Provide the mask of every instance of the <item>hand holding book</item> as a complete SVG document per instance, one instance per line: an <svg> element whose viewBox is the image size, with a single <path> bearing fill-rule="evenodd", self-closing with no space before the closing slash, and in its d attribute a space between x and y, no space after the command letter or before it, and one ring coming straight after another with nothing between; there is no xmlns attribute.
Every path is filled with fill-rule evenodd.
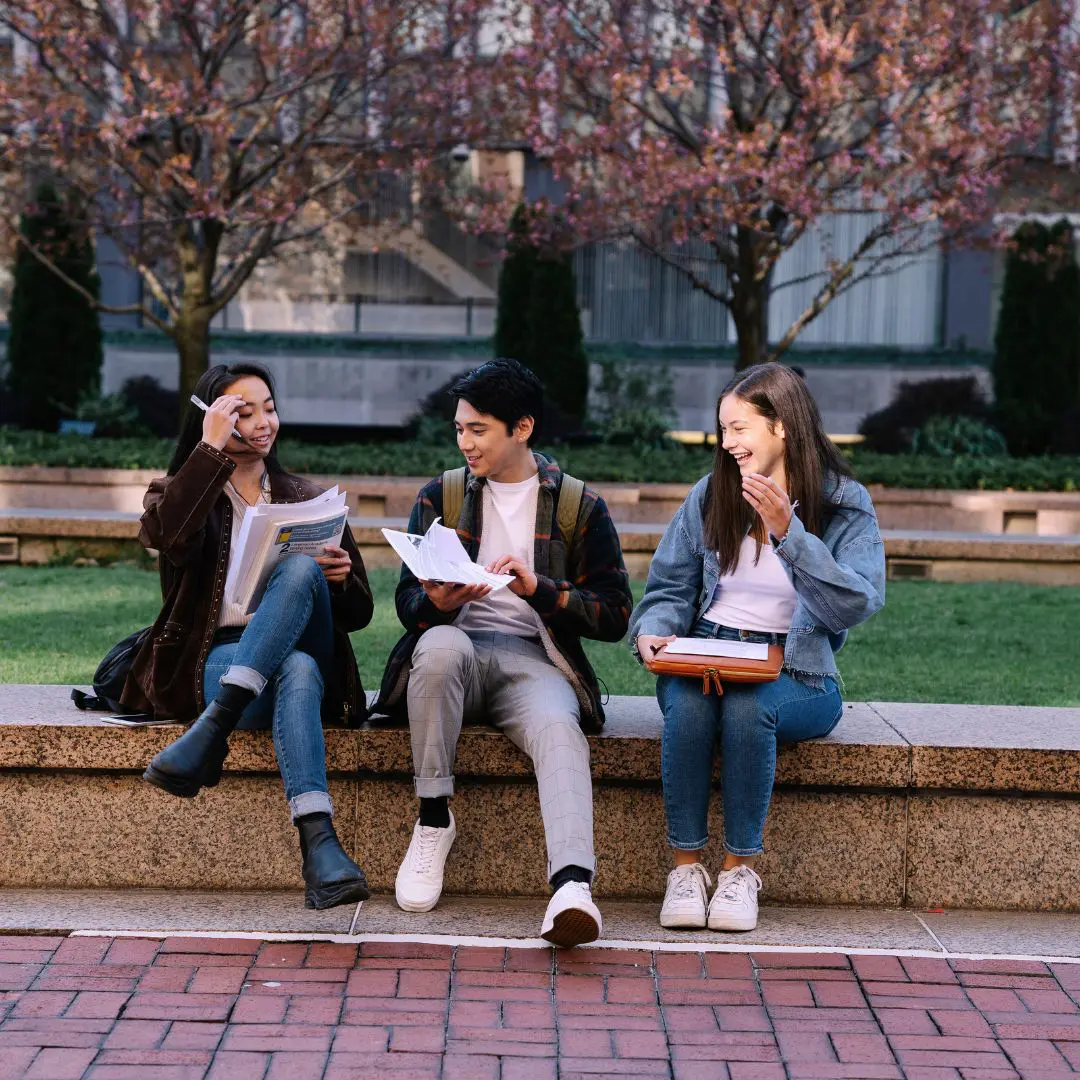
<svg viewBox="0 0 1080 1080"><path fill-rule="evenodd" d="M322 569L329 585L342 584L348 579L352 569L352 561L348 552L343 548L332 545L326 545L323 549L323 554L315 556L315 561Z"/></svg>

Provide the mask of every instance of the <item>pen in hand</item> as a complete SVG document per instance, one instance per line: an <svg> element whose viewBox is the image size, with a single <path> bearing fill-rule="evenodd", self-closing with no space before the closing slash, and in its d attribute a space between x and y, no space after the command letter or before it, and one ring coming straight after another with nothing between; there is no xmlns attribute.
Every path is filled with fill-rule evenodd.
<svg viewBox="0 0 1080 1080"><path fill-rule="evenodd" d="M204 412L209 412L209 407L197 395L193 394L189 397L191 402ZM245 442L244 438L239 434L234 425L232 433L232 437L241 442Z"/></svg>

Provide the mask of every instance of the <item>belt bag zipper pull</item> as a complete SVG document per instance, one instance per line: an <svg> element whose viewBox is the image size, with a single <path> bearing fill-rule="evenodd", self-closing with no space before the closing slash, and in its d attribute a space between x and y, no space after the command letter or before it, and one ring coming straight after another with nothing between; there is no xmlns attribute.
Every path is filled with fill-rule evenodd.
<svg viewBox="0 0 1080 1080"><path fill-rule="evenodd" d="M703 694L709 695L711 691L711 687L714 686L716 690L717 696L721 696L723 692L722 684L717 669L706 669L703 674Z"/></svg>

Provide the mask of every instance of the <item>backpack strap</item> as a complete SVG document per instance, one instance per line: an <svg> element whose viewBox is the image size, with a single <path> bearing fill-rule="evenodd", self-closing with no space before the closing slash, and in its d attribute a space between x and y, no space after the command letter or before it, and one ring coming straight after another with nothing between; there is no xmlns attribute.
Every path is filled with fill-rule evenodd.
<svg viewBox="0 0 1080 1080"><path fill-rule="evenodd" d="M577 529L577 520L580 513L585 487L584 482L574 477L564 473L562 479L557 507L557 523L564 542L565 550L569 554Z"/></svg>
<svg viewBox="0 0 1080 1080"><path fill-rule="evenodd" d="M446 470L442 476L442 523L445 527L456 530L458 524L464 500L466 470L465 466L454 469Z"/></svg>
<svg viewBox="0 0 1080 1080"><path fill-rule="evenodd" d="M564 473L562 478L557 506L557 523L568 553L571 547L577 530L577 520L581 510L585 487L583 481ZM466 467L445 470L442 476L442 524L448 528L457 529L464 499Z"/></svg>

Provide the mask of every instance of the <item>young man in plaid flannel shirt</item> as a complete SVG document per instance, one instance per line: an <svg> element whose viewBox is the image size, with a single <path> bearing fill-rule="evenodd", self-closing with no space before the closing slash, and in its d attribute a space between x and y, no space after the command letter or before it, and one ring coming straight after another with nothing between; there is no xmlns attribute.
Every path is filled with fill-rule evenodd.
<svg viewBox="0 0 1080 1080"><path fill-rule="evenodd" d="M420 811L396 884L397 903L406 911L430 911L440 898L445 863L457 831L447 802L454 789L453 763L463 721L485 721L507 735L531 760L537 777L548 855L548 875L553 891L540 933L554 944L567 947L596 939L602 931L601 915L590 894L595 866L589 750L584 731L598 731L604 720L597 680L580 642L583 637L614 642L623 639L633 605L617 531L600 496L585 488L568 545L557 521L563 474L556 463L531 450L542 416L542 388L533 374L514 360L494 360L466 374L454 384L456 441L468 465L456 531L471 558L494 573L513 575L513 582L503 589L420 581L404 566L396 593L397 613L407 632L390 656L377 709L395 715L407 706ZM444 512L442 476L422 488L410 517L409 532L421 535Z"/></svg>

